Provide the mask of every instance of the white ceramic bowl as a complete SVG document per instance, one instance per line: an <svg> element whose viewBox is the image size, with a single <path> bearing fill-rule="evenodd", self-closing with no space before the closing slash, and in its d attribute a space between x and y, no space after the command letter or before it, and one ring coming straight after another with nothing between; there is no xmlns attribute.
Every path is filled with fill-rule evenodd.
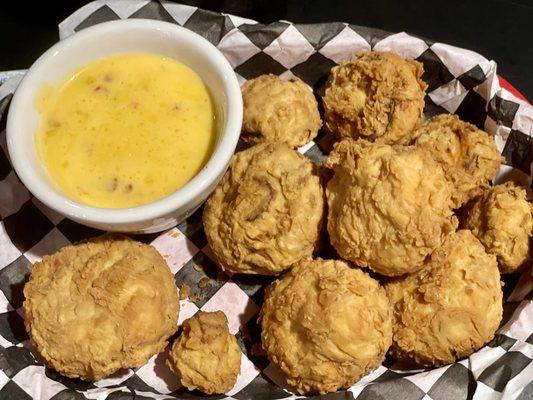
<svg viewBox="0 0 533 400"><path fill-rule="evenodd" d="M231 66L219 50L204 38L178 25L154 20L132 19L103 23L83 30L56 44L41 56L31 67L17 89L12 100L7 121L7 138L9 154L16 173L30 192L48 207L77 222L93 227L109 231L150 233L160 231L174 226L189 216L205 201L224 173L237 144L242 122L242 98L238 82ZM37 92L43 83L54 84L61 80L78 68L94 60L115 54L128 52L146 52L172 57L190 67L199 74L209 89L215 105L218 123L218 139L213 154L203 169L183 187L167 197L149 204L125 209L104 209L81 204L67 197L51 179L38 157L34 141L40 117L34 105Z"/></svg>

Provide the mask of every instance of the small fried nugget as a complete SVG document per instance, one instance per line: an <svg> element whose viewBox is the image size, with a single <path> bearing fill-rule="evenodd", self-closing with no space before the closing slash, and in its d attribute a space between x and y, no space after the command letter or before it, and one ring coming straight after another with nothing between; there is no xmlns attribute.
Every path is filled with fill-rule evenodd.
<svg viewBox="0 0 533 400"><path fill-rule="evenodd" d="M527 201L526 190L510 182L490 188L468 205L465 211L461 226L469 230L481 241L488 253L496 256L501 274L519 272L524 266L531 262L531 238L533 234L533 205Z"/></svg>
<svg viewBox="0 0 533 400"><path fill-rule="evenodd" d="M297 78L286 81L272 74L267 74L248 81L242 86L242 91L244 111L243 122L243 140L252 144L268 142L273 143L285 143L292 147L302 146L315 138L322 124L316 99L313 94L303 82Z"/></svg>
<svg viewBox="0 0 533 400"><path fill-rule="evenodd" d="M439 246L446 235L456 229L457 221L452 213L451 184L446 178L441 167L425 150L411 146L390 145L351 140L344 140L335 145L326 162L326 166L334 170L334 176L328 183L326 192L329 209L327 226L331 242L341 257L362 266L366 266L382 275L395 276L414 272L422 268L431 252Z"/></svg>
<svg viewBox="0 0 533 400"><path fill-rule="evenodd" d="M471 124L460 120L456 115L444 114L433 117L417 130L416 137L416 145L429 151L433 157L442 165L447 177L454 183L454 190L452 196L455 206L458 207L482 192L488 185L488 181L495 177L503 160L495 144L494 137Z"/></svg>
<svg viewBox="0 0 533 400"><path fill-rule="evenodd" d="M311 257L315 250L319 245L325 210L324 192L316 168L313 163L285 144L260 144L236 154L233 158L227 172L207 202L204 210L203 219L206 236L217 261L223 270L238 273L273 275L279 274L301 259Z"/></svg>
<svg viewBox="0 0 533 400"><path fill-rule="evenodd" d="M486 253L480 242L467 230L461 230L446 237L442 246L432 254L429 265L417 273L403 278L399 278L385 285L385 289L393 307L394 313L392 354L395 359L412 361L422 366L438 366L451 363L458 359L468 356L476 351L493 338L502 317L502 291L499 273L495 257Z"/></svg>
<svg viewBox="0 0 533 400"><path fill-rule="evenodd" d="M162 257L153 247L121 237L106 236L88 242L68 246L32 265L30 278L24 289L25 325L34 346L40 355L58 372L68 377L92 381L101 379L123 368L133 368L145 364L151 356L160 352L166 347L168 338L176 331L179 308L178 295L173 275Z"/></svg>
<svg viewBox="0 0 533 400"><path fill-rule="evenodd" d="M325 111L324 116L324 127L339 138L359 138L391 144L408 144L413 138L413 131L421 122L424 105L424 98L427 85L421 79L423 72L423 65L419 62L405 60L392 53L370 51L359 53L356 58L333 68L327 82L323 102Z"/></svg>
<svg viewBox="0 0 533 400"><path fill-rule="evenodd" d="M179 338L174 342L166 362L167 366L179 377L181 384L189 390L197 389L207 394L220 394L225 393L232 389L240 372L241 352L234 335L230 334L226 315L220 311L214 312L199 312L193 317L183 321L183 331Z"/></svg>
<svg viewBox="0 0 533 400"><path fill-rule="evenodd" d="M391 307L384 291L378 282L360 269L352 268L344 261L315 259L302 261L267 288L264 302L260 315L262 345L270 360L286 373L288 383L300 394L333 392L340 388L349 387L381 364L391 343L392 335Z"/></svg>

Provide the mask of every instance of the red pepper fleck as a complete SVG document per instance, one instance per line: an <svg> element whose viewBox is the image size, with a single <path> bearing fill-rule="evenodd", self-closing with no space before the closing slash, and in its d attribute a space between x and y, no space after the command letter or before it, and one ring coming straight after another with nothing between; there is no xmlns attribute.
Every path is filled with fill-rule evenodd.
<svg viewBox="0 0 533 400"><path fill-rule="evenodd" d="M176 104L172 107L172 111L179 111L180 109L179 105L177 104Z"/></svg>
<svg viewBox="0 0 533 400"><path fill-rule="evenodd" d="M96 86L94 90L98 92L100 91L105 92L107 92L108 91L106 87L101 85L97 85L99 86Z"/></svg>
<svg viewBox="0 0 533 400"><path fill-rule="evenodd" d="M76 186L76 188L78 192L79 193L85 195L89 194L83 189L79 186Z"/></svg>
<svg viewBox="0 0 533 400"><path fill-rule="evenodd" d="M132 101L134 102L131 102L131 105L133 109L137 109L139 105L140 104L136 101Z"/></svg>
<svg viewBox="0 0 533 400"><path fill-rule="evenodd" d="M115 178L113 178L109 186L109 190L111 191L115 191L117 188L118 184L118 180L115 176Z"/></svg>
<svg viewBox="0 0 533 400"><path fill-rule="evenodd" d="M124 192L126 193L130 193L133 189L133 185L130 183L131 184L127 184L125 187Z"/></svg>

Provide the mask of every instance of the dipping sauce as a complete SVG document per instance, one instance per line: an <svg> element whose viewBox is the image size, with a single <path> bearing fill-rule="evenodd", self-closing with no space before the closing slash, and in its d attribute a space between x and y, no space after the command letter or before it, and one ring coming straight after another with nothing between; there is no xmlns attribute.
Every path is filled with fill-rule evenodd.
<svg viewBox="0 0 533 400"><path fill-rule="evenodd" d="M214 107L208 90L198 75L188 67L173 59L151 54L124 54L95 61L82 68L56 87L46 86L40 89L36 101L41 120L36 139L37 148L41 159L54 181L73 200L93 206L107 208L126 208L149 203L167 196L180 188L198 173L210 157L216 138L216 132Z"/></svg>

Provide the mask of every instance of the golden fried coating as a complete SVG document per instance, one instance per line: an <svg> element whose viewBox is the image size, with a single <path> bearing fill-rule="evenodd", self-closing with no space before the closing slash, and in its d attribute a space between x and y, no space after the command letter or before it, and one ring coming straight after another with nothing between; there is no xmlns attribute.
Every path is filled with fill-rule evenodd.
<svg viewBox="0 0 533 400"><path fill-rule="evenodd" d="M226 315L220 311L215 312L199 312L195 316L184 321L183 326L183 332L173 345L166 362L169 368L179 377L181 384L191 390L198 389L207 394L221 394L227 392L233 388L240 370L241 358L241 352L234 335L229 333Z"/></svg>
<svg viewBox="0 0 533 400"><path fill-rule="evenodd" d="M177 288L172 274L162 257L153 247L121 237L103 237L92 241L65 247L56 253L31 266L31 276L24 288L24 308L26 315L25 325L35 348L46 361L61 374L69 377L92 381L101 379L120 369L137 367L145 364L151 356L163 350L167 344L167 339L176 331L179 307Z"/></svg>
<svg viewBox="0 0 533 400"><path fill-rule="evenodd" d="M324 216L325 203L324 192L314 165L306 158L285 144L260 144L234 155L227 172L207 202L204 210L203 219L206 236L217 261L223 270L240 273L272 275L279 274L300 259L311 257L319 242Z"/></svg>
<svg viewBox="0 0 533 400"><path fill-rule="evenodd" d="M268 287L260 314L262 345L270 360L283 370L287 376L287 382L301 394L317 392L323 394L350 386L380 365L391 343L392 331L391 308L383 288L366 273L359 269L351 268L345 261L316 259L300 261L291 270Z"/></svg>
<svg viewBox="0 0 533 400"><path fill-rule="evenodd" d="M417 273L384 285L394 310L392 355L399 360L410 360L422 366L440 366L470 355L492 339L502 317L502 292L499 273L495 257L486 253L480 242L467 230L461 230L446 237L442 246L432 254L429 265Z"/></svg>
<svg viewBox="0 0 533 400"><path fill-rule="evenodd" d="M431 252L441 244L445 235L456 229L457 219L452 215L451 184L445 177L443 170L426 151L412 146L387 145L357 140L345 140L337 143L326 161L326 166L334 170L334 177L329 181L326 192L329 207L328 227L331 243L342 257L361 266L366 266L383 275L396 276L414 272L421 268Z"/></svg>
<svg viewBox="0 0 533 400"><path fill-rule="evenodd" d="M413 138L413 131L420 123L424 106L424 97L427 86L420 78L423 73L423 66L419 62L405 60L392 53L368 51L358 54L356 58L333 68L327 82L323 102L325 111L324 118L325 128L339 138L362 138L371 141L377 140L389 144L408 144Z"/></svg>
<svg viewBox="0 0 533 400"><path fill-rule="evenodd" d="M292 147L300 147L315 138L322 124L316 100L313 94L303 82L297 78L285 81L274 75L269 74L247 81L242 87L242 92L244 109L243 124L243 141L254 144L267 142L274 143L285 143Z"/></svg>
<svg viewBox="0 0 533 400"><path fill-rule="evenodd" d="M533 205L526 199L526 190L510 182L490 188L468 205L462 221L462 227L471 230L484 246L487 252L496 256L501 274L517 272L531 261L531 238L533 234Z"/></svg>
<svg viewBox="0 0 533 400"><path fill-rule="evenodd" d="M442 165L447 177L454 183L454 190L452 196L455 206L458 207L481 192L488 187L488 181L494 178L499 170L502 158L495 144L494 137L471 124L460 120L456 115L444 114L432 118L416 131L416 145L429 151L433 157Z"/></svg>

